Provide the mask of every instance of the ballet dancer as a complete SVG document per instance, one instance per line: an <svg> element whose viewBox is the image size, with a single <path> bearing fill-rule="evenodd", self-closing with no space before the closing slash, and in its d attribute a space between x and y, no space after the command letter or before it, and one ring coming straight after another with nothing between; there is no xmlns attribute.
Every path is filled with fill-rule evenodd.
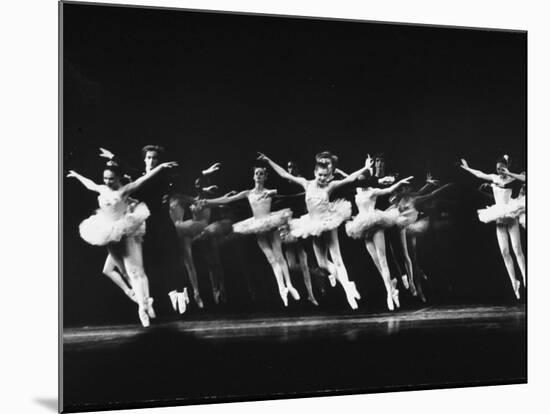
<svg viewBox="0 0 550 414"><path fill-rule="evenodd" d="M247 198L254 217L233 224L233 232L243 234L255 234L258 245L266 257L274 273L278 287L279 293L285 307L288 306L288 293L295 300L300 300L299 292L292 286L288 266L282 251L282 244L278 229L287 222L292 215L292 211L287 209L271 212L272 196L276 194L277 190L269 190L265 188L265 182L267 178L266 168L262 166L256 166L253 171L254 189L244 190L232 196L201 200L203 204L208 206L215 205L221 205Z"/></svg>
<svg viewBox="0 0 550 414"><path fill-rule="evenodd" d="M396 210L379 210L375 208L378 197L391 194L404 184L408 184L413 177L412 176L401 180L389 187L385 188L377 188L369 185L357 188L357 193L355 197L355 201L360 213L345 225L346 231L349 236L355 239L361 239L365 241L366 248L382 278L387 294L387 306L390 311L394 311L394 305L400 308L399 297L399 292L392 283L389 269L386 257L386 252L385 229L392 227L397 223L398 216Z"/></svg>
<svg viewBox="0 0 550 414"><path fill-rule="evenodd" d="M367 158L367 165L342 180L330 180L333 171L327 163L317 163L314 170L315 179L309 180L302 177L296 177L290 174L283 168L263 154L259 153L259 159L266 161L278 175L301 186L305 191L305 197L308 214L290 221L290 234L294 237L308 238L313 236L313 248L319 266L327 269L332 277L329 279L333 287L337 280L344 289L349 306L353 309L358 309L357 300L361 298L354 283L349 281L348 274L341 256L337 230L340 225L351 216L351 202L344 200L329 201L330 194L339 188L354 181L362 174L372 168L372 160ZM328 252L332 258L332 263L328 259Z"/></svg>
<svg viewBox="0 0 550 414"><path fill-rule="evenodd" d="M177 166L174 162L160 164L138 179L125 185L120 182L121 175L119 169L113 166L105 166L103 173L103 185L98 184L74 171L70 171L67 177L75 178L89 190L98 193L99 209L91 216L80 224L79 228L81 237L90 244L107 247L109 254L119 268L123 268L128 275L138 304L138 314L143 327L149 326L151 318L156 316L152 305L153 301L149 294L149 288L147 276L144 270L142 254L142 238L146 233L145 222L150 214L148 207L143 203L132 202L129 197L148 181L163 170Z"/></svg>
<svg viewBox="0 0 550 414"><path fill-rule="evenodd" d="M460 167L471 174L480 179L490 182L492 187L495 200L495 205L477 211L480 221L487 223L494 221L496 222L496 231L497 239L500 249L516 298L520 297L519 289L521 284L516 275L514 262L510 250L510 242L523 278L524 285L526 285L525 259L521 242L518 218L522 211L521 204L512 201L512 190L511 185L517 178L505 173L509 166L509 157L506 155L497 160L496 167L496 174L488 174L481 171L470 168L466 160L462 158Z"/></svg>

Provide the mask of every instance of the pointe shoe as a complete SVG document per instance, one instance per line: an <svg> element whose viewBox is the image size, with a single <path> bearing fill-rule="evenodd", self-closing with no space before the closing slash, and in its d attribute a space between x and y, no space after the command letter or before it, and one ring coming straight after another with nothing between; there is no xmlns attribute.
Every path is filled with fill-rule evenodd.
<svg viewBox="0 0 550 414"><path fill-rule="evenodd" d="M177 296L177 304L179 313L182 314L187 310L188 296L186 300L186 291L179 293L178 291Z"/></svg>
<svg viewBox="0 0 550 414"><path fill-rule="evenodd" d="M336 285L336 279L334 275L330 274L329 273L328 279L331 287L335 287Z"/></svg>
<svg viewBox="0 0 550 414"><path fill-rule="evenodd" d="M204 304L201 298L199 293L197 292L195 292L194 295L194 299L197 305L200 309L202 309L204 308Z"/></svg>
<svg viewBox="0 0 550 414"><path fill-rule="evenodd" d="M395 305L398 309L400 308L399 295L399 290L394 288L392 291L392 299L395 304Z"/></svg>
<svg viewBox="0 0 550 414"><path fill-rule="evenodd" d="M298 301L300 300L300 296L298 292L293 286L290 286L286 289L288 289L288 291L294 300Z"/></svg>
<svg viewBox="0 0 550 414"><path fill-rule="evenodd" d="M388 310L393 311L394 311L394 306L393 297L391 293L387 295L387 304Z"/></svg>
<svg viewBox="0 0 550 414"><path fill-rule="evenodd" d="M150 326L150 322L149 317L147 313L146 307L140 307L138 311L138 315L141 323L143 327L148 327Z"/></svg>
<svg viewBox="0 0 550 414"><path fill-rule="evenodd" d="M168 292L168 294L172 307L174 311L178 311L178 292L175 290Z"/></svg>
<svg viewBox="0 0 550 414"><path fill-rule="evenodd" d="M308 296L308 301L315 306L319 306L318 302L316 301L315 297L311 296Z"/></svg>
<svg viewBox="0 0 550 414"><path fill-rule="evenodd" d="M354 284L352 285L353 282L348 282L344 287L348 303L352 310L357 310L358 306L356 301L357 291Z"/></svg>
<svg viewBox="0 0 550 414"><path fill-rule="evenodd" d="M413 281L412 283L411 281L410 285L410 289L412 296L416 297L418 294L416 287Z"/></svg>
<svg viewBox="0 0 550 414"><path fill-rule="evenodd" d="M349 284L349 288L353 296L356 300L360 300L361 298L361 296L358 291L354 282L348 282Z"/></svg>
<svg viewBox="0 0 550 414"><path fill-rule="evenodd" d="M409 283L407 275L403 275L402 277L401 275L401 279L404 286L406 290L409 290Z"/></svg>
<svg viewBox="0 0 550 414"><path fill-rule="evenodd" d="M520 282L519 280L515 280L514 283L514 287L513 285L515 295L518 300L520 299L520 293L519 289L520 287Z"/></svg>
<svg viewBox="0 0 550 414"><path fill-rule="evenodd" d="M214 304L215 303L217 306L220 302L221 292L220 290L215 290L213 293Z"/></svg>
<svg viewBox="0 0 550 414"><path fill-rule="evenodd" d="M185 304L188 305L189 305L190 301L187 288L184 288L183 292L183 296L185 300Z"/></svg>
<svg viewBox="0 0 550 414"><path fill-rule="evenodd" d="M156 314L153 307L153 298L150 297L146 299L146 311L149 317L152 319L156 318Z"/></svg>
<svg viewBox="0 0 550 414"><path fill-rule="evenodd" d="M279 290L280 295L284 305L286 308L288 305L288 295L289 291L287 288L283 288Z"/></svg>

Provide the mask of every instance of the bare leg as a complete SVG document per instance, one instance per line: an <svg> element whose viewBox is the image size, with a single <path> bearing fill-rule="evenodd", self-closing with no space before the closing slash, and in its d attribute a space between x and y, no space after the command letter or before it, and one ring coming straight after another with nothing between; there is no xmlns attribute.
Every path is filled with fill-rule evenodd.
<svg viewBox="0 0 550 414"><path fill-rule="evenodd" d="M140 242L133 237L128 237L124 239L125 249L122 259L125 268L131 281L131 283L135 293L138 306L138 312L142 325L145 327L149 326L149 317L154 317L149 314L149 298L146 294L148 283L147 277L144 271L142 255L142 247Z"/></svg>
<svg viewBox="0 0 550 414"><path fill-rule="evenodd" d="M332 259L337 271L337 280L345 290L348 302L352 309L357 309L357 305L356 300L361 298L355 287L355 284L349 281L348 273L343 262L340 250L337 229L335 229L325 233L328 240L328 247Z"/></svg>
<svg viewBox="0 0 550 414"><path fill-rule="evenodd" d="M282 271L286 287L289 291L294 300L300 300L300 296L297 290L293 286L291 281L290 274L287 263L284 257L282 250L282 244L279 233L276 231L271 233L272 248L276 258Z"/></svg>
<svg viewBox="0 0 550 414"><path fill-rule="evenodd" d="M366 239L365 240L365 244L366 248L372 259L376 267L380 274L382 274L382 270L380 266L380 261L379 263L377 251L372 238L368 238Z"/></svg>
<svg viewBox="0 0 550 414"><path fill-rule="evenodd" d="M314 237L313 240L313 248L316 259L319 267L323 268L329 272L329 281L331 286L334 287L336 284L336 277L337 271L334 265L329 261L327 248L320 237Z"/></svg>
<svg viewBox="0 0 550 414"><path fill-rule="evenodd" d="M204 305L200 295L198 280L196 269L194 263L192 252L192 239L185 237L180 239L180 243L182 251L182 255L183 263L187 271L193 290L194 299L198 307L202 309Z"/></svg>
<svg viewBox="0 0 550 414"><path fill-rule="evenodd" d="M123 264L119 258L115 259L116 255L109 252L104 265L103 270L103 274L110 278L131 300L137 303L134 292L128 285L122 275L124 270ZM121 269L120 274L116 269Z"/></svg>
<svg viewBox="0 0 550 414"><path fill-rule="evenodd" d="M517 262L521 272L524 284L526 287L526 279L525 258L522 247L521 242L519 226L517 219L514 223L508 226L508 232L510 237L512 248L516 257Z"/></svg>
<svg viewBox="0 0 550 414"><path fill-rule="evenodd" d="M269 240L267 236L263 235L257 235L257 243L267 259L274 273L281 298L285 306L288 306L288 298L287 300L288 291L284 284L284 278L282 270L280 267L280 264L273 252L272 247Z"/></svg>
<svg viewBox="0 0 550 414"><path fill-rule="evenodd" d="M318 306L318 303L315 298L313 292L311 277L307 260L307 255L304 249L301 244L296 244L297 255L299 260L299 265L303 275L304 280L304 284L306 288L308 295L308 299L313 305Z"/></svg>
<svg viewBox="0 0 550 414"><path fill-rule="evenodd" d="M387 305L389 310L394 311L394 303L398 308L400 307L398 297L398 293L397 289L394 289L392 285L391 278L386 256L386 247L384 231L382 230L377 230L373 236L373 241L376 248L381 274L387 293Z"/></svg>
<svg viewBox="0 0 550 414"><path fill-rule="evenodd" d="M409 285L411 292L412 296L417 296L416 288L414 282L414 275L412 261L409 254L408 247L406 231L405 229L400 229L400 238L402 246L403 253L406 271L408 275L409 279Z"/></svg>
<svg viewBox="0 0 550 414"><path fill-rule="evenodd" d="M497 223L496 230L497 238L500 250L514 290L515 295L519 300L519 287L520 283L516 277L514 263L510 251L508 237L507 227L503 224Z"/></svg>

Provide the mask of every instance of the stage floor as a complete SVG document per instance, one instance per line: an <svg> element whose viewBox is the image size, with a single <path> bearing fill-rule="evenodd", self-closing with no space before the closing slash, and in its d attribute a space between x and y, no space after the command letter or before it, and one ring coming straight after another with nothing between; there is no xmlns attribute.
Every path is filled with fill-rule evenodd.
<svg viewBox="0 0 550 414"><path fill-rule="evenodd" d="M511 306L437 306L392 313L369 314L365 313L286 315L230 316L194 315L170 322L160 322L147 329L132 325L72 328L64 330L64 405L66 410L82 410L227 401L327 394L335 394L491 384L521 383L526 381L526 322L524 305Z"/></svg>

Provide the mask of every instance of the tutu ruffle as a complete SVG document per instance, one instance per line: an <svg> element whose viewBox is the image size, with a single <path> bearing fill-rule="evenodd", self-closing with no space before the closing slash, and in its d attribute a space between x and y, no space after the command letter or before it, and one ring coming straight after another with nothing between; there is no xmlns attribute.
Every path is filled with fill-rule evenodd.
<svg viewBox="0 0 550 414"><path fill-rule="evenodd" d="M322 212L317 212L314 214L306 214L297 219L289 220L290 236L297 238L306 238L312 236L319 236L324 232L332 230L340 226L345 221L351 217L351 203L346 200L340 199L328 204L328 208Z"/></svg>
<svg viewBox="0 0 550 414"><path fill-rule="evenodd" d="M489 223L494 221L498 223L507 223L519 218L523 214L525 213L525 197L520 197L515 199L511 199L508 203L502 204L496 204L486 208L478 210L479 220L485 223Z"/></svg>
<svg viewBox="0 0 550 414"><path fill-rule="evenodd" d="M111 243L118 242L124 237L143 237L146 229L145 222L151 213L145 203L133 203L128 206L125 213L119 219L114 219L111 214L108 214L101 209L96 210L95 214L84 220L79 227L80 236L88 243L93 245L102 246Z"/></svg>
<svg viewBox="0 0 550 414"><path fill-rule="evenodd" d="M194 238L200 234L204 231L208 224L206 221L193 220L189 220L181 221L175 221L175 227L179 238Z"/></svg>
<svg viewBox="0 0 550 414"><path fill-rule="evenodd" d="M282 226L292 218L292 211L289 209L284 209L271 213L264 217L258 218L254 217L238 222L233 225L233 230L235 233L246 234L259 234L271 231L277 229Z"/></svg>
<svg viewBox="0 0 550 414"><path fill-rule="evenodd" d="M366 212L361 212L345 225L347 236L357 239L363 239L368 233L381 228L388 228L394 226L397 221L399 213L396 209L391 209L386 211L378 210L373 210Z"/></svg>

